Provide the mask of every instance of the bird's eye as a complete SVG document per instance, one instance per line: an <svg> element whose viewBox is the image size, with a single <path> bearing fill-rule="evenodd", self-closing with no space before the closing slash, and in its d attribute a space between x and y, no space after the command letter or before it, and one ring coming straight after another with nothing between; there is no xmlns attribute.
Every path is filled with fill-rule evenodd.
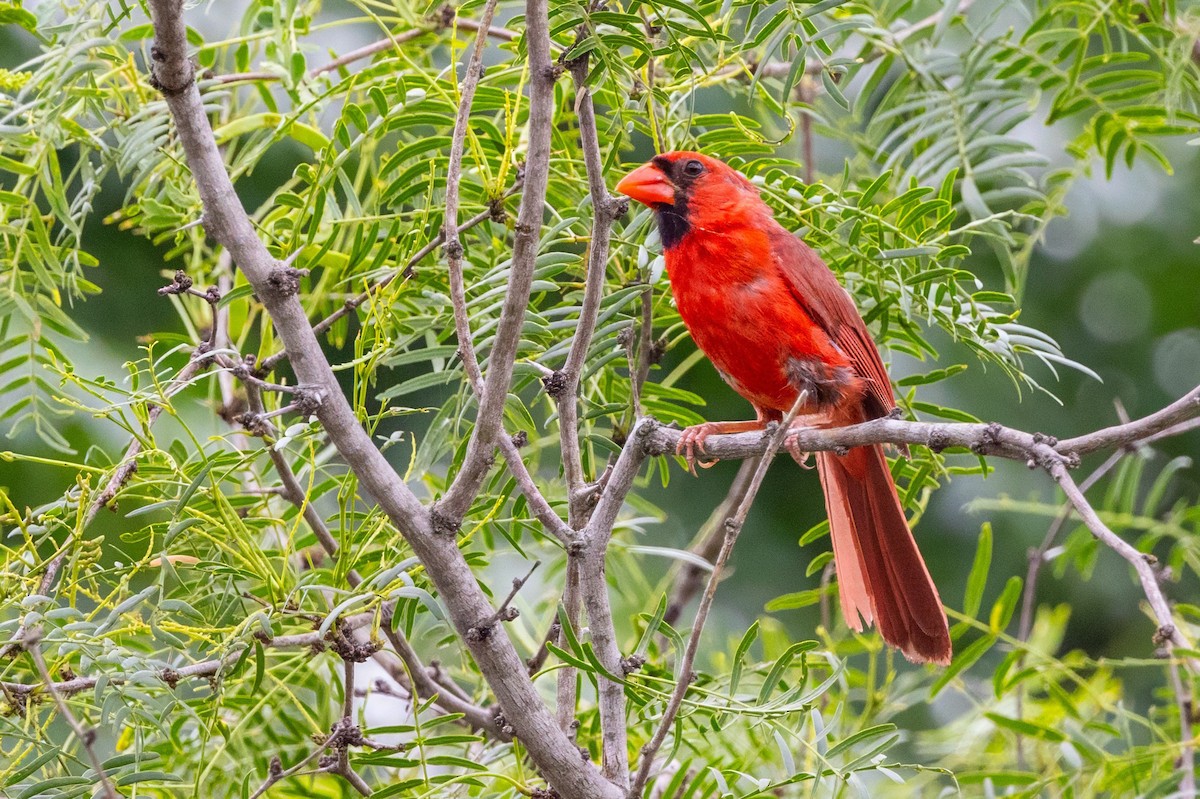
<svg viewBox="0 0 1200 799"><path fill-rule="evenodd" d="M687 161L683 168L683 172L685 176L693 178L698 176L704 173L705 169L704 165L699 160L694 159Z"/></svg>

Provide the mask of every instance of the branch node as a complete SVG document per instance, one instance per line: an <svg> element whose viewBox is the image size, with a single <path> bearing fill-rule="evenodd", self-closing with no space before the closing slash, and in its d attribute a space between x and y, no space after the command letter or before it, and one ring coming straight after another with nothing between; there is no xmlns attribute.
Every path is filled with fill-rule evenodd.
<svg viewBox="0 0 1200 799"><path fill-rule="evenodd" d="M345 661L356 663L365 662L381 649L381 644L373 640L357 644L342 631L338 631L330 636L331 643L329 648Z"/></svg>
<svg viewBox="0 0 1200 799"><path fill-rule="evenodd" d="M447 259L454 260L459 260L463 257L464 249L460 241L454 240L447 243L444 247L444 252Z"/></svg>
<svg viewBox="0 0 1200 799"><path fill-rule="evenodd" d="M305 418L315 415L323 403L324 397L324 391L318 386L298 386L293 389L293 405L298 413Z"/></svg>
<svg viewBox="0 0 1200 799"><path fill-rule="evenodd" d="M567 387L567 379L562 370L556 370L553 373L542 378L542 383L547 394L556 401L562 398L562 396Z"/></svg>
<svg viewBox="0 0 1200 799"><path fill-rule="evenodd" d="M488 203L489 218L493 221L499 223L503 223L507 221L507 212L505 208L505 195L491 198Z"/></svg>
<svg viewBox="0 0 1200 799"><path fill-rule="evenodd" d="M931 430L927 439L927 446L930 451L934 453L940 453L946 449L949 445L949 438L944 431L936 428Z"/></svg>
<svg viewBox="0 0 1200 799"><path fill-rule="evenodd" d="M515 735L515 730L508 722L501 709L498 706L493 709L493 718L496 728L504 735L508 737Z"/></svg>
<svg viewBox="0 0 1200 799"><path fill-rule="evenodd" d="M300 279L308 274L308 270L300 269L289 266L278 265L269 272L266 282L270 289L279 297L287 297L296 295L300 289Z"/></svg>
<svg viewBox="0 0 1200 799"><path fill-rule="evenodd" d="M983 429L978 440L971 445L971 451L979 455L987 454L998 442L1003 429L1001 425L995 422L990 422Z"/></svg>
<svg viewBox="0 0 1200 799"><path fill-rule="evenodd" d="M159 678L173 690L176 688L182 676L177 670L168 667L161 670Z"/></svg>
<svg viewBox="0 0 1200 799"><path fill-rule="evenodd" d="M186 274L185 270L177 270L174 275L171 283L158 289L157 292L160 296L177 295L185 293L195 284L192 278Z"/></svg>
<svg viewBox="0 0 1200 799"><path fill-rule="evenodd" d="M151 58L150 85L166 97L173 97L181 95L191 87L195 80L195 65L191 59L185 58L178 59L180 68L172 69L167 63L169 55L155 44L151 48ZM162 73L167 71L178 72L178 82L164 80Z"/></svg>
<svg viewBox="0 0 1200 799"><path fill-rule="evenodd" d="M1153 636L1153 642L1156 646L1161 647L1172 641L1176 633L1176 629L1173 625L1165 624L1158 627Z"/></svg>
<svg viewBox="0 0 1200 799"><path fill-rule="evenodd" d="M435 503L430 509L429 514L429 518L431 530L435 535L444 535L453 536L457 535L461 528L461 519L449 515L441 512Z"/></svg>
<svg viewBox="0 0 1200 799"><path fill-rule="evenodd" d="M626 676L632 673L639 671L645 664L646 660L645 656L638 654L634 654L627 657L621 658L619 662L622 673Z"/></svg>

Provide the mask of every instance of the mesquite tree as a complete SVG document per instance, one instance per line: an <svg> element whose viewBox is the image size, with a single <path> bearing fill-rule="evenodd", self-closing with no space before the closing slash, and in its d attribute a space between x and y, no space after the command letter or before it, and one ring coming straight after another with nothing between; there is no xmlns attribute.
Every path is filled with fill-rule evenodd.
<svg viewBox="0 0 1200 799"><path fill-rule="evenodd" d="M929 400L928 386L985 364L1038 391L1056 366L1082 370L1045 334L1017 321L1032 250L1079 176L1149 160L1171 169L1162 140L1200 130L1200 55L1187 16L1172 2L943 3L494 0L442 7L368 1L258 0L185 6L180 0L0 4L40 55L0 71L0 366L13 445L3 456L61 481L57 500L29 508L20 484L2 493L0 790L11 796L379 796L740 797L1010 790L1027 795L1194 795L1195 610L1168 602L1174 582L1197 574L1195 501L1162 505L1173 472L1144 453L1200 416L1200 388L1153 415L1066 440L990 423ZM782 431L710 438L710 455L745 463L690 553L637 543L634 533L655 510L642 489L678 474L679 427L703 421L701 398L682 387L698 362L668 298L651 217L608 191L625 167L667 149L700 149L729 160L753 180L783 223L819 250L851 291L882 349L929 363L897 387L904 417L800 435L811 452L877 442L912 445L891 468L914 514L948 478L974 481L1002 457L1028 463L1064 492L1062 512L1025 575L990 575L1005 586L993 606L982 605L994 540L984 524L963 598L948 595L956 653L949 669L904 667L873 635L854 636L833 616L807 640L791 641L770 617L701 641L701 628ZM1157 630L1119 663L1060 649L1064 610L1036 605L1037 574L1071 511L1082 524L1061 545L1082 570L1096 557L1128 560L1130 602L1142 601ZM119 208L102 221L156 245L158 299L179 314L174 328L129 344L120 374L89 355L73 311L85 299L119 315L140 312L120 296L98 295L89 240L98 202ZM827 602L837 583L821 546L808 571L826 574L819 588L779 597L770 610ZM1071 132L1053 164L1014 131L1030 120ZM946 706L938 730L912 728L900 711L951 692L968 700ZM1122 695L1123 670L1152 668L1164 693L1151 703ZM1121 484L1098 512L1084 493L1111 472ZM818 173L814 149L836 140L843 168ZM62 431L68 422L100 431L102 443L81 449ZM939 362L934 342L961 344L973 364ZM1092 453L1109 455L1078 485L1071 471ZM655 585L646 565L666 554L677 564Z"/></svg>

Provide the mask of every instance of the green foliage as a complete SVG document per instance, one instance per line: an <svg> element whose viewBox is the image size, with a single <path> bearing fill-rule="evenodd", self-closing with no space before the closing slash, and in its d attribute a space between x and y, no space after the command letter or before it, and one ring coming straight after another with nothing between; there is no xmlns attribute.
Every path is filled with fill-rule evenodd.
<svg viewBox="0 0 1200 799"><path fill-rule="evenodd" d="M140 5L63 2L31 9L0 2L0 20L32 31L42 54L0 73L0 373L13 459L58 467L59 499L28 508L17 486L3 496L0 640L37 623L53 671L97 678L68 700L101 734L108 775L143 796L249 796L279 756L286 768L305 758L340 716L342 661L327 649L277 649L279 636L334 630L364 612L367 642L394 624L480 705L493 702L417 560L312 422L286 415L266 445L213 418L214 407L235 422L246 400L212 368L176 395L169 383L221 314L219 351L265 359L280 349L260 304L197 223L202 209L163 102L144 70L152 31ZM550 8L556 53L591 59L587 86L600 110L601 153L609 183L653 149L699 148L730 160L755 181L785 227L801 232L844 280L884 350L935 363L899 384L901 406L914 418L974 420L968 411L939 405L931 385L989 366L1034 389L1059 365L1084 371L1049 336L1019 321L1030 252L1078 176L1147 160L1171 169L1162 140L1200 130L1200 88L1185 17L1175 3L1038 2L972 9L909 29L938 6L905 2L634 2L599 5L562 0ZM329 326L323 340L361 420L410 482L435 498L459 469L475 411L455 342L448 274L436 255L411 263L441 227L450 136L459 104L456 70L472 37L441 24L437 9L398 3L253 0L217 39L190 30L206 111L260 236L280 258L299 253L305 309L316 322L367 292L365 302ZM1013 632L1023 578L993 573L991 527L984 527L956 623L954 663L944 672L903 668L876 638L827 623L812 641L790 641L774 613L832 601L834 587L779 596L748 629L726 632L709 646L666 748L663 797L913 795L922 790L1021 796L1166 795L1178 785L1180 714L1170 699L1142 707L1124 697L1125 676L1151 671L1166 685L1162 663L1132 656L1100 659L1061 646L1070 607L1039 607L1027 638ZM623 441L636 409L684 426L704 420L703 400L684 386L698 355L679 357L639 388L630 377L642 338L687 353L684 328L669 299L650 213L635 210L617 224L597 330L583 372L584 470L594 479ZM592 215L576 121L576 91L559 80L547 214L504 427L529 438L522 453L553 505L563 509L555 409L539 382L564 364L581 308ZM487 358L509 276L514 196L520 190L529 79L521 38L493 41L466 135L461 218L488 217L463 233L467 296L477 353ZM356 710L367 735L406 741L405 752L353 750L350 764L385 796L517 796L542 785L518 746L474 735L429 704L369 710L382 689L360 682L367 694ZM199 287L224 286L215 310L194 296L170 297L180 325L152 336L116 377L90 361L71 308L97 292L85 235L102 189L120 207L103 222L160 248L164 278L183 268ZM663 621L668 585L654 559L688 555L635 542L663 511L634 494L610 554L621 647L647 657L643 670L619 677L628 695L631 754L650 738L675 683L685 634ZM497 470L465 522L459 543L485 585L538 558L547 566L516 598L523 615L507 627L521 652L532 655L557 613L564 568L563 550L539 528L506 472ZM19 797L89 796L95 774L43 691L7 692L0 732L0 790ZM1190 579L1199 572L1195 507L1174 499L1170 480L1179 466L1130 456L1109 483L1101 516ZM950 475L986 471L971 453L920 450L892 467L914 518ZM563 664L578 667L584 687L578 739L597 758L600 736L592 686L604 671L582 630L535 677L547 696ZM87 510L118 466L127 439L138 442L137 471L119 495L120 523L91 530ZM287 462L340 548L327 558L299 508L283 500L268 446ZM313 73L351 45L321 37L349 30L367 41L420 29L420 36L347 67ZM843 169L803 181L804 118L845 156ZM1098 547L1083 527L1071 532L1053 566L1091 574ZM350 796L350 788L327 774L284 780L271 796ZM104 429L111 445L76 452L62 430L66 421ZM1038 124L1063 132L1070 144L1049 163L1027 135ZM1053 516L1057 505L1001 499L975 507ZM4 682L40 683L25 655L0 664ZM49 596L37 591L42 569L61 551L67 556ZM163 679L194 663L219 662L211 679ZM251 176L285 166L265 197L249 191ZM934 700L937 728L922 729L911 708ZM498 17L520 34L522 6L504 1ZM659 458L641 479L667 481L675 465ZM941 360L947 341L968 363ZM1194 629L1200 608L1180 607Z"/></svg>

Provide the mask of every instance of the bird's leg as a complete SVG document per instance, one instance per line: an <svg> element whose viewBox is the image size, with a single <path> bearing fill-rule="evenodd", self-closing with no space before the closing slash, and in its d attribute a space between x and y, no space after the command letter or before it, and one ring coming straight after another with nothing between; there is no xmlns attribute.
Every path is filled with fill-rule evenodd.
<svg viewBox="0 0 1200 799"><path fill-rule="evenodd" d="M766 428L767 420L760 411L756 420L736 422L707 422L687 428L683 431L675 452L684 457L690 472L694 475L697 463L696 450L704 455L704 442L710 435L760 431ZM701 468L709 468L717 463L717 458L710 461L698 461Z"/></svg>

